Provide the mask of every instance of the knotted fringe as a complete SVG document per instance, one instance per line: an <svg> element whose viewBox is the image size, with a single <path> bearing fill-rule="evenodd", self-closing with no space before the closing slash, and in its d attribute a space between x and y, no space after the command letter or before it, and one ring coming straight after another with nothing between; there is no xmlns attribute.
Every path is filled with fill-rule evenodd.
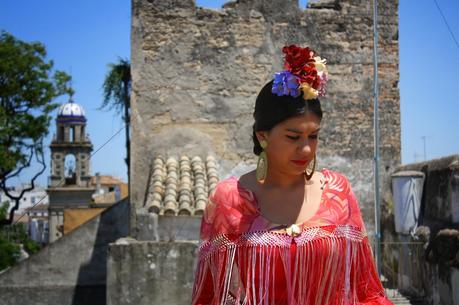
<svg viewBox="0 0 459 305"><path fill-rule="evenodd" d="M336 226L307 228L300 236L293 238L285 234L266 231L260 232L248 232L238 236L220 235L200 245L191 305L227 304L248 305L315 305L392 304L385 296L383 288L376 272L371 249L365 234L354 226Z"/></svg>

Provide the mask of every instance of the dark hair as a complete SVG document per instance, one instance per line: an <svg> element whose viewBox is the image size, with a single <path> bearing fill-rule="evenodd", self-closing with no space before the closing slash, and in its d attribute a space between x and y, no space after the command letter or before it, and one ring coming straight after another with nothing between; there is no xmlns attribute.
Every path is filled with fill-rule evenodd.
<svg viewBox="0 0 459 305"><path fill-rule="evenodd" d="M262 149L255 133L257 131L269 131L276 125L290 118L304 114L308 112L314 113L321 120L323 115L319 99L305 100L303 99L302 94L296 98L291 96L279 96L271 92L273 81L271 81L262 88L257 97L253 116L255 121L253 125L253 137L254 147L253 152L258 156L262 151Z"/></svg>

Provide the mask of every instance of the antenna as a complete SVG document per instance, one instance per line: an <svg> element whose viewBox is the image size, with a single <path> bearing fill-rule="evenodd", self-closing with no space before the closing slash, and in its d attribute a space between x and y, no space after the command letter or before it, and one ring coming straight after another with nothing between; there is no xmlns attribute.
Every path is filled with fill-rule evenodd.
<svg viewBox="0 0 459 305"><path fill-rule="evenodd" d="M69 71L70 78L69 81L69 90L70 88L69 93L68 91L70 101L73 101L73 96L74 92L73 87L73 83L72 70L72 66L70 66Z"/></svg>
<svg viewBox="0 0 459 305"><path fill-rule="evenodd" d="M414 158L414 162L417 162L419 156L420 157L423 155L416 153L418 152L414 152L413 156Z"/></svg>
<svg viewBox="0 0 459 305"><path fill-rule="evenodd" d="M424 157L424 161L428 160L427 159L426 150L426 136L422 136L421 138L423 141Z"/></svg>

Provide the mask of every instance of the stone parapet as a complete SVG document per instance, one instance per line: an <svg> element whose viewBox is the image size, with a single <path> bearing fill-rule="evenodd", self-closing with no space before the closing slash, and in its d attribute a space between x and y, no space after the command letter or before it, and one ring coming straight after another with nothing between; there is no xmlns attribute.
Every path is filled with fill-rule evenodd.
<svg viewBox="0 0 459 305"><path fill-rule="evenodd" d="M108 254L107 273L107 305L120 305L183 304L190 304L192 289L194 281L194 273L197 261L196 256L198 242L141 242L131 239L122 239L110 245Z"/></svg>

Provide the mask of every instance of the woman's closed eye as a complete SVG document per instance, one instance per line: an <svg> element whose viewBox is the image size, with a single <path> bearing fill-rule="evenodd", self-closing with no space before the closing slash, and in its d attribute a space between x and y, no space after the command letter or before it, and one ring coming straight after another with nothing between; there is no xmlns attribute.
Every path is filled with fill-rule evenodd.
<svg viewBox="0 0 459 305"><path fill-rule="evenodd" d="M297 140L301 137L297 136L288 136L287 134L287 138L291 139L292 140ZM309 138L312 139L317 139L318 137L318 135L310 135Z"/></svg>
<svg viewBox="0 0 459 305"><path fill-rule="evenodd" d="M289 136L287 135L286 137L292 140L298 140L299 138L299 136Z"/></svg>

